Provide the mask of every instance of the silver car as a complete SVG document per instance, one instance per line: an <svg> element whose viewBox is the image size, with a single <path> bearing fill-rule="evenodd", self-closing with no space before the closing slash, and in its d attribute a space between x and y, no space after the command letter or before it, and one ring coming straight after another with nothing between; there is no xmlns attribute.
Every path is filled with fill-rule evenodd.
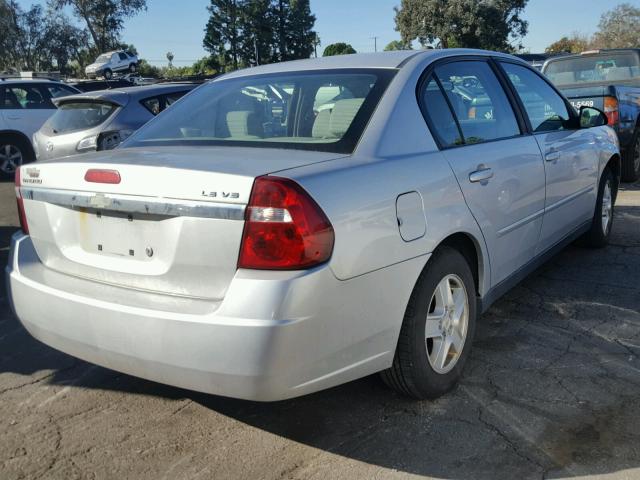
<svg viewBox="0 0 640 480"><path fill-rule="evenodd" d="M34 337L59 350L106 367L167 384L232 397L265 401L299 396L378 372L392 388L415 398L432 398L449 391L460 377L472 346L477 319L495 300L563 246L576 239L594 248L604 246L609 239L620 170L620 156L615 136L601 111L584 107L579 114L538 71L513 56L478 50L434 50L331 57L264 66L228 74L200 88L140 129L118 149L23 167L16 182L22 231L14 236L7 270L9 298L19 320Z"/></svg>
<svg viewBox="0 0 640 480"><path fill-rule="evenodd" d="M178 84L157 85L146 87L134 87L88 92L53 100L58 109L33 136L34 148L38 161L92 151L113 149L136 130L194 88L195 84Z"/></svg>

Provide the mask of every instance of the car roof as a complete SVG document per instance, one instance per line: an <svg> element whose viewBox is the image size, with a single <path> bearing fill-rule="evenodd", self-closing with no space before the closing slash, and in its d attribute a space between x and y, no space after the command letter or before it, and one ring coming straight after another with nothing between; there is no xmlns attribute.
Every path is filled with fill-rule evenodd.
<svg viewBox="0 0 640 480"><path fill-rule="evenodd" d="M0 81L4 83L26 83L33 82L44 83L61 84L65 84L60 81L47 78L29 77L22 78L20 77L11 77L9 78L0 76Z"/></svg>
<svg viewBox="0 0 640 480"><path fill-rule="evenodd" d="M427 49L425 50L408 50L384 52L341 55L307 59L278 63L243 69L220 76L216 80L263 74L312 70L339 69L399 69L415 57L426 58L431 57L438 58L467 55L481 55L502 56L523 61L511 55L491 51L472 49Z"/></svg>
<svg viewBox="0 0 640 480"><path fill-rule="evenodd" d="M56 105L79 99L92 100L102 100L111 102L121 106L126 105L129 99L137 100L153 96L153 95L178 91L190 90L199 85L191 83L178 83L176 84L170 84L116 88L86 92L58 98L53 100Z"/></svg>

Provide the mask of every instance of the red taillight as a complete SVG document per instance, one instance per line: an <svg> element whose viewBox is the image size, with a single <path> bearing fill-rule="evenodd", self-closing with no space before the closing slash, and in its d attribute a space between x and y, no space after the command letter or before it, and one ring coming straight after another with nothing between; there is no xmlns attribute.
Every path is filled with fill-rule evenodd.
<svg viewBox="0 0 640 480"><path fill-rule="evenodd" d="M17 206L20 225L23 232L28 235L29 233L28 225L25 212L24 203L21 193L20 189L21 185L21 169L17 168L15 172L15 190L17 202Z"/></svg>
<svg viewBox="0 0 640 480"><path fill-rule="evenodd" d="M118 184L121 182L121 178L119 172L115 170L97 169L91 169L86 172L85 177L84 176L85 181L93 183L114 184Z"/></svg>
<svg viewBox="0 0 640 480"><path fill-rule="evenodd" d="M607 117L608 121L608 125L615 125L619 123L619 107L617 99L614 97L604 97L604 112Z"/></svg>
<svg viewBox="0 0 640 480"><path fill-rule="evenodd" d="M238 264L238 268L272 270L295 270L309 268L327 261L332 253L334 241L333 227L322 210L303 188L291 180L277 177L266 176L255 179L245 216L245 224Z"/></svg>

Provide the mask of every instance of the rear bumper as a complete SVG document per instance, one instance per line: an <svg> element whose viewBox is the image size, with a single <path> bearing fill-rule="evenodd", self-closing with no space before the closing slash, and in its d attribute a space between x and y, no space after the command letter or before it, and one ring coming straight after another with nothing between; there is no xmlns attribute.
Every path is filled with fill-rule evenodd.
<svg viewBox="0 0 640 480"><path fill-rule="evenodd" d="M216 303L138 292L76 278L49 270L38 259L29 236L16 234L12 240L11 256L6 271L9 297L16 316L30 333L45 344L87 361L136 376L188 389L238 398L267 401L290 398L326 388L376 372L391 365L403 314L413 285L428 257L421 257L345 282L337 280L327 266L306 272L266 272L238 271L222 302Z"/></svg>

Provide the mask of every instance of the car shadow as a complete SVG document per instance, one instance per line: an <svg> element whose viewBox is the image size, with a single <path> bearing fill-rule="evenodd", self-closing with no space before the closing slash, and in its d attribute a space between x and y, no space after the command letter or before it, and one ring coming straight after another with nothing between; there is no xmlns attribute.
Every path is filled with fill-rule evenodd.
<svg viewBox="0 0 640 480"><path fill-rule="evenodd" d="M612 245L600 251L570 246L499 301L480 319L473 351L462 382L453 392L437 400L419 402L401 397L384 387L376 375L300 398L272 403L241 401L177 389L98 368L49 348L31 338L11 315L4 294L0 302L0 371L31 375L43 370L54 370L47 383L85 388L113 390L173 399L187 399L244 424L326 452L397 471L442 478L495 479L497 465L504 476L561 478L592 474L604 474L640 467L636 446L640 440L640 312L640 207L619 206ZM15 229L0 227L0 262L6 262L8 240Z"/></svg>

